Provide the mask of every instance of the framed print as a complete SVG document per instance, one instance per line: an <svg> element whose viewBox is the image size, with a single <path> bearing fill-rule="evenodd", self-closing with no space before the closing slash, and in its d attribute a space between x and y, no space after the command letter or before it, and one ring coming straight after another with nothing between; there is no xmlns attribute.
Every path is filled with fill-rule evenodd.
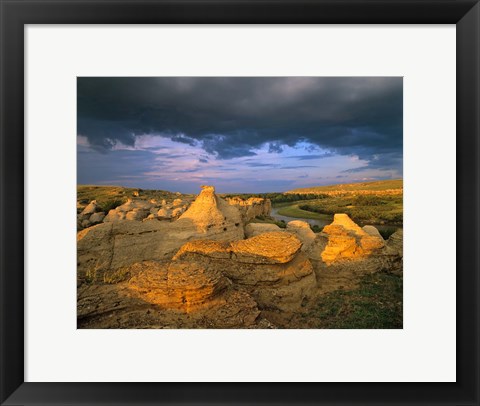
<svg viewBox="0 0 480 406"><path fill-rule="evenodd" d="M1 199L2 350L1 404L176 404L478 404L478 187L480 7L476 1L408 2L179 2L18 2L2 0Z"/></svg>

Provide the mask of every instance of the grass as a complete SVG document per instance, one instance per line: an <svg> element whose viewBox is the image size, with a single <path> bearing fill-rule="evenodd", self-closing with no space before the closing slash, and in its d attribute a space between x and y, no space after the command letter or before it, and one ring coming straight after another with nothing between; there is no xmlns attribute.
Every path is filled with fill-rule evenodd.
<svg viewBox="0 0 480 406"><path fill-rule="evenodd" d="M365 190L372 191L382 191L392 189L403 189L403 182L402 178L397 180L386 180L370 182L366 182L346 184L341 184L325 186L321 186L305 188L299 188L291 190L285 193L318 193L336 191L346 191L344 192Z"/></svg>
<svg viewBox="0 0 480 406"><path fill-rule="evenodd" d="M103 282L107 284L114 284L127 280L130 276L130 271L126 268L121 268L113 271L105 272L103 276Z"/></svg>
<svg viewBox="0 0 480 406"><path fill-rule="evenodd" d="M345 195L343 196L332 196L325 198L304 202L280 209L278 214L283 214L289 212L288 216L303 217L303 213L314 213L320 215L332 215L336 213L347 213L355 222L366 224L386 224L399 225L403 224L403 199L402 195L384 195L380 196L370 195L366 196ZM320 217L305 217L306 218L322 218Z"/></svg>
<svg viewBox="0 0 480 406"><path fill-rule="evenodd" d="M403 277L384 272L363 276L358 288L350 291L338 290L322 296L308 316L316 319L316 328L343 329L389 329L402 328L403 324Z"/></svg>
<svg viewBox="0 0 480 406"><path fill-rule="evenodd" d="M278 211L279 216L280 215L297 218L316 219L327 219L332 220L332 215L326 216L325 214L321 214L316 212L304 210L299 207L300 203L295 204L281 207Z"/></svg>
<svg viewBox="0 0 480 406"><path fill-rule="evenodd" d="M279 227L282 228L286 228L286 224L284 220L277 221L273 218L269 216L265 216L261 215L262 216L258 216L248 222L251 223L260 223L275 224Z"/></svg>

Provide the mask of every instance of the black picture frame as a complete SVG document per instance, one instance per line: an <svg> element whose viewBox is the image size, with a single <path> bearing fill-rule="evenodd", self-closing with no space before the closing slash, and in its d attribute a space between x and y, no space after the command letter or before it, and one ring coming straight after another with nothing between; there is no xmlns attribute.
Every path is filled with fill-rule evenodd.
<svg viewBox="0 0 480 406"><path fill-rule="evenodd" d="M0 0L1 26L1 131L0 142L1 164L0 193L1 210L0 215L1 335L0 400L2 405L15 405L172 404L192 405L239 404L402 405L479 405L479 225L480 41L480 6L477 0L407 0L401 1L367 0L317 1L313 0L231 1L89 0L60 1L50 0ZM457 112L456 136L457 222L457 383L34 383L24 382L24 135L24 25L29 24L154 24L246 24L456 24ZM455 249L452 241L447 249Z"/></svg>

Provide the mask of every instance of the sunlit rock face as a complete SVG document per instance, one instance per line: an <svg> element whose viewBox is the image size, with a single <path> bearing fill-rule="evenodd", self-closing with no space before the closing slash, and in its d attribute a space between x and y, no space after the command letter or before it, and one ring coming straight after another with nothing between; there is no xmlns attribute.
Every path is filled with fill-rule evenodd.
<svg viewBox="0 0 480 406"><path fill-rule="evenodd" d="M206 268L218 270L228 277L237 286L249 293L255 300L261 308L275 309L288 311L298 308L304 300L312 296L316 286L316 279L312 265L308 259L301 251L301 242L295 235L284 232L269 232L244 240L235 241L230 243L211 241L192 241L183 245L173 259L199 264Z"/></svg>
<svg viewBox="0 0 480 406"><path fill-rule="evenodd" d="M215 188L212 186L202 186L202 191L188 209L181 215L176 223L177 227L189 227L194 228L197 232L207 234L222 233L223 239L228 240L243 238L244 233L242 220L240 212L236 207L230 205L224 200L215 194Z"/></svg>
<svg viewBox="0 0 480 406"><path fill-rule="evenodd" d="M96 200L93 200L88 204L80 214L83 215L91 215L97 211L98 205Z"/></svg>
<svg viewBox="0 0 480 406"><path fill-rule="evenodd" d="M252 197L246 200L239 197L234 197L232 198L227 198L226 201L231 205L238 208L241 213L243 221L246 222L251 220L256 217L261 216L269 216L271 211L271 201L268 199L258 198Z"/></svg>
<svg viewBox="0 0 480 406"><path fill-rule="evenodd" d="M329 225L324 227L323 233L327 235L328 242L324 250L321 255L322 260L328 265L343 260L356 260L368 257L376 251L384 247L385 243L381 236L372 235L371 231L368 233L351 220L347 214L335 214L333 222Z"/></svg>
<svg viewBox="0 0 480 406"><path fill-rule="evenodd" d="M168 308L177 308L189 312L204 306L214 305L219 299L224 291L230 286L231 282L217 270L204 268L198 264L177 261L166 264L153 261L148 261L132 265L131 272L136 274L129 282L129 287L139 295L145 301Z"/></svg>
<svg viewBox="0 0 480 406"><path fill-rule="evenodd" d="M225 242L209 241L191 241L182 246L173 259L179 259L191 253L207 256L214 258L231 259L236 262L256 264L277 264L286 263L292 260L299 251L302 245L299 239L290 234L282 232L269 232L244 240L234 241L229 243Z"/></svg>

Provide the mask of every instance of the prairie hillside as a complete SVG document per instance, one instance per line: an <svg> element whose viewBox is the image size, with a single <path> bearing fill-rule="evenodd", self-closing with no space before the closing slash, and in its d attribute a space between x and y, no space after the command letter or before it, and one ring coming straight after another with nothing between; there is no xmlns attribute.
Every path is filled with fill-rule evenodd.
<svg viewBox="0 0 480 406"><path fill-rule="evenodd" d="M109 186L87 185L77 185L77 202L81 205L85 206L93 200L96 200L100 206L113 202L125 203L128 199L135 198L143 199L147 200L152 199L171 199L183 195L179 193L161 190L155 190L136 188L130 188L119 186Z"/></svg>
<svg viewBox="0 0 480 406"><path fill-rule="evenodd" d="M284 192L288 194L294 193L303 194L329 194L333 193L337 194L342 193L375 194L403 194L403 179L398 179L396 180L387 180L367 182L344 184L340 184L324 186L320 186L305 188L299 188Z"/></svg>

